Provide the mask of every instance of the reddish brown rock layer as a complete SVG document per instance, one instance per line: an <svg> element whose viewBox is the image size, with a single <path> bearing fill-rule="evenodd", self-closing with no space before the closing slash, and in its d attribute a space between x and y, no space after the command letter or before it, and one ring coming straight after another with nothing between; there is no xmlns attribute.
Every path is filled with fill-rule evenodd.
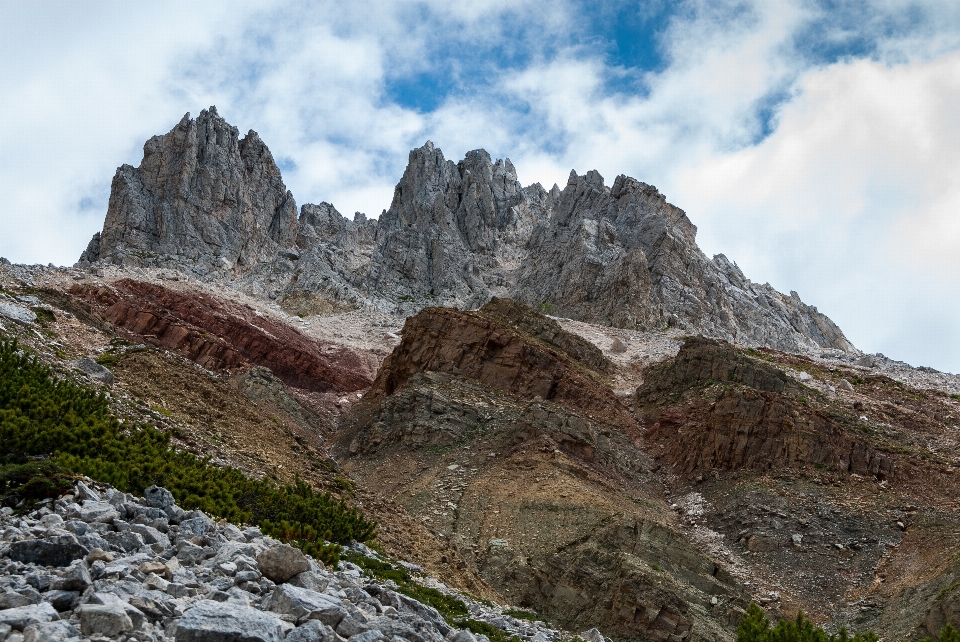
<svg viewBox="0 0 960 642"><path fill-rule="evenodd" d="M554 402L586 417L626 427L634 426L635 421L609 388L594 381L584 366L575 362L562 352L526 339L521 332L510 329L478 314L446 308L427 308L415 316L407 319L401 343L385 361L371 389L372 398L388 396L403 386L415 373L429 371L457 373L479 381L491 387L529 399L537 397Z"/></svg>
<svg viewBox="0 0 960 642"><path fill-rule="evenodd" d="M250 308L205 294L177 292L154 284L124 279L110 287L74 286L70 292L101 308L105 317L119 328L154 346L178 352L210 370L230 369L251 365L265 366L288 385L311 391L342 393L365 389L370 385L377 362L375 357L339 346L318 342L283 324L257 314Z"/></svg>
<svg viewBox="0 0 960 642"><path fill-rule="evenodd" d="M743 388L726 389L711 403L694 404L681 408L667 408L647 432L648 439L665 445L662 455L683 473L712 470L765 469L819 464L836 470L875 476L881 480L893 476L894 467L891 459L851 436L823 414L785 396L776 393Z"/></svg>

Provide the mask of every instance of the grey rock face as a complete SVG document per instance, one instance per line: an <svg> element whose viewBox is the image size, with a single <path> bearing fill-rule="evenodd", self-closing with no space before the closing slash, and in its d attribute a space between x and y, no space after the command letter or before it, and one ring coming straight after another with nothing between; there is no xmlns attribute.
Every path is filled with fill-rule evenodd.
<svg viewBox="0 0 960 642"><path fill-rule="evenodd" d="M96 262L100 259L101 243L101 232L96 232L91 239L83 253L81 255L79 261L79 265L84 267Z"/></svg>
<svg viewBox="0 0 960 642"><path fill-rule="evenodd" d="M430 304L479 306L495 294L505 294L513 284L513 275L525 255L526 241L535 224L547 216L548 195L538 184L524 190L517 179L515 168L509 160L493 163L485 150L471 151L458 165L448 160L428 141L424 146L411 152L408 166L395 190L392 205L378 221L374 256L368 286L371 291L395 300L412 299Z"/></svg>
<svg viewBox="0 0 960 642"><path fill-rule="evenodd" d="M37 316L32 310L16 305L0 301L0 316L25 325L32 323L36 320Z"/></svg>
<svg viewBox="0 0 960 642"><path fill-rule="evenodd" d="M177 642L279 642L284 638L281 622L275 615L239 605L208 600L204 600L197 603L184 613L177 626L176 633Z"/></svg>
<svg viewBox="0 0 960 642"><path fill-rule="evenodd" d="M752 284L723 254L709 260L696 245L696 227L654 187L622 175L609 188L595 170L581 176L572 172L565 188L522 187L510 159L493 161L484 150L470 151L460 163L451 162L430 142L412 152L389 209L376 222L359 213L349 221L329 203L304 205L299 214L269 150L254 131L243 138L211 108L192 121L188 115L167 134L148 140L140 167L122 166L116 175L102 235L93 239L80 261L178 267L208 278L230 279L250 293L276 300L291 315L331 314L368 306L407 316L430 304L477 308L493 296L512 297L556 315L624 328L655 329L670 325L736 343L796 351L826 348L854 350L835 323L792 293L787 297L767 285Z"/></svg>
<svg viewBox="0 0 960 642"><path fill-rule="evenodd" d="M42 564L61 567L70 565L74 560L81 559L88 553L87 549L80 544L75 536L68 534L42 539L29 539L12 543L7 554L13 560L26 563Z"/></svg>
<svg viewBox="0 0 960 642"><path fill-rule="evenodd" d="M723 254L708 260L695 243L696 228L683 211L669 204L655 188L622 175L608 189L599 173L589 172L584 177L572 173L549 222L535 230L529 246L537 249L537 259L529 261L522 268L515 297L531 305L550 306L558 315L625 328L652 328L674 325L712 337L750 345L763 345L785 350L820 347L853 349L837 326L814 308L804 304L794 292L788 298L767 285L752 284Z"/></svg>
<svg viewBox="0 0 960 642"><path fill-rule="evenodd" d="M119 168L113 182L108 210L100 242L99 260L124 265L174 265L189 261L210 270L226 271L263 262L292 244L296 236L296 203L285 186L271 154L256 132L251 131L240 140L238 130L226 123L212 107L194 120L187 115L166 135L153 137L144 145L144 157L138 169L126 164Z"/></svg>
<svg viewBox="0 0 960 642"><path fill-rule="evenodd" d="M298 550L288 545L280 545L261 552L257 557L257 563L261 573L272 581L280 584L288 581L299 574L310 570L309 560Z"/></svg>
<svg viewBox="0 0 960 642"><path fill-rule="evenodd" d="M102 383L108 386L112 386L114 382L114 375L110 370L89 358L83 358L76 361L72 362L74 368L88 375L91 380Z"/></svg>

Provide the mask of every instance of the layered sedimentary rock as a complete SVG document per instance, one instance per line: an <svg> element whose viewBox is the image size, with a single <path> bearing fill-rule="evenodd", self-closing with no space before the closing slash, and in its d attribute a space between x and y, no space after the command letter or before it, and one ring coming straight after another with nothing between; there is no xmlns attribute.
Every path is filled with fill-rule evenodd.
<svg viewBox="0 0 960 642"><path fill-rule="evenodd" d="M810 406L807 397L818 393L803 386L775 367L738 352L723 341L695 338L685 343L677 357L654 368L636 395L638 405L645 408L649 423L646 438L662 447L660 453L679 472L687 473L730 470L817 466L840 472L871 476L881 480L893 477L895 467L892 458L842 426L843 417Z"/></svg>
<svg viewBox="0 0 960 642"><path fill-rule="evenodd" d="M621 640L733 640L735 626L748 600L741 584L674 529L655 476L656 463L639 447L635 421L602 380L609 364L547 318L513 302L496 299L476 313L430 307L408 320L401 343L384 363L373 386L344 418L336 447L344 470L401 502L407 511L441 533L465 564L509 600L575 631L597 626Z"/></svg>
<svg viewBox="0 0 960 642"><path fill-rule="evenodd" d="M311 391L341 393L365 389L369 386L377 363L375 357L340 346L323 345L284 324L259 315L251 309L208 295L180 293L154 284L124 279L108 287L75 286L70 293L97 307L106 319L133 337L155 346L178 352L208 369L234 369L251 366L265 366L288 385Z"/></svg>
<svg viewBox="0 0 960 642"><path fill-rule="evenodd" d="M232 279L248 292L278 300L290 314L326 314L368 306L406 316L433 304L475 309L494 296L510 296L555 315L624 328L653 329L671 325L741 344L763 345L785 350L854 349L834 322L792 294L785 296L768 285L753 284L723 254L709 259L696 247L696 227L654 187L622 175L609 188L595 170L581 177L572 171L565 188L522 187L510 159L493 161L485 150L473 150L455 164L430 142L412 152L389 209L375 222L359 213L348 221L330 203L304 205L299 214L269 150L254 131L242 138L211 107L193 121L188 115L168 134L148 140L140 167L122 166L115 177L103 232L92 239L80 261L177 267L209 278Z"/></svg>

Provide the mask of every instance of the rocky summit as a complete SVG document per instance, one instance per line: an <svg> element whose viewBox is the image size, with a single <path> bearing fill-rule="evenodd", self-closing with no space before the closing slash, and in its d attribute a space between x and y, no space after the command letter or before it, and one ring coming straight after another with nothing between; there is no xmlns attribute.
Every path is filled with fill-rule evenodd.
<svg viewBox="0 0 960 642"><path fill-rule="evenodd" d="M212 108L147 142L141 165L117 170L105 223L74 267L0 264L0 640L447 642L735 642L739 624L759 605L771 620L805 617L826 631L875 632L885 640L922 640L960 622L960 377L859 352L818 309L750 280L727 257L702 255L691 220L653 187L622 175L609 187L597 172L571 173L565 187L521 186L514 165L477 149L455 163L430 143L412 151L389 207L378 218L344 217L330 203L296 205L267 147L254 131L243 137Z"/></svg>
<svg viewBox="0 0 960 642"><path fill-rule="evenodd" d="M348 221L329 203L303 205L299 212L266 145L253 130L243 138L211 107L194 120L187 115L169 133L148 140L140 167L122 166L114 178L105 225L80 258L81 265L93 263L178 268L208 278L234 282L250 293L278 299L289 312L312 314L369 307L406 316L430 304L475 309L494 296L511 297L559 316L621 328L652 329L671 326L744 345L761 345L783 350L854 349L834 322L794 294L783 295L768 285L754 284L723 254L709 260L696 245L696 227L654 187L621 174L610 187L595 170L581 176L572 171L565 187L521 186L510 159L493 161L485 150L472 150L459 162L450 161L430 142L412 151L389 208L375 221L359 213Z"/></svg>

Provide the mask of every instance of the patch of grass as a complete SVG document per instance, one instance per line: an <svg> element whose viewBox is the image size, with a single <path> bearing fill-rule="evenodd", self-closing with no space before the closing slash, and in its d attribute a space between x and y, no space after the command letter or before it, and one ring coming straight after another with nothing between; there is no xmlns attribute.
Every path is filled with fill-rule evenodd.
<svg viewBox="0 0 960 642"><path fill-rule="evenodd" d="M960 587L960 580L956 580L950 585L942 589L938 593L936 599L940 600Z"/></svg>
<svg viewBox="0 0 960 642"><path fill-rule="evenodd" d="M543 301L537 305L537 310L543 314L548 315L553 315L556 310L555 306L549 302Z"/></svg>
<svg viewBox="0 0 960 642"><path fill-rule="evenodd" d="M151 405L150 408L155 412L164 416L168 418L173 418L172 412L160 406L156 405Z"/></svg>
<svg viewBox="0 0 960 642"><path fill-rule="evenodd" d="M526 611L519 609L507 609L502 612L505 615L520 619L531 621L540 621L545 622L545 620L534 612Z"/></svg>
<svg viewBox="0 0 960 642"><path fill-rule="evenodd" d="M119 361L119 356L113 353L107 352L97 357L96 361L98 364L108 368L114 367Z"/></svg>
<svg viewBox="0 0 960 642"><path fill-rule="evenodd" d="M509 635L504 631L488 623L471 619L465 619L455 622L456 626L467 629L475 634L482 634L486 636L493 642L520 642L520 638Z"/></svg>
<svg viewBox="0 0 960 642"><path fill-rule="evenodd" d="M56 318L53 312L45 308L38 307L34 307L30 309L36 314L38 321L42 324L55 322Z"/></svg>
<svg viewBox="0 0 960 642"><path fill-rule="evenodd" d="M658 572L662 572L663 570L661 566L659 564L655 563L651 563L651 565L650 565L652 569Z"/></svg>
<svg viewBox="0 0 960 642"><path fill-rule="evenodd" d="M281 485L269 479L251 479L235 468L220 467L186 452L174 450L170 445L171 434L148 424L120 423L110 410L106 396L92 387L54 378L49 368L14 341L0 341L0 456L45 457L62 474L85 475L125 491L140 494L153 483L169 489L183 509L197 509L236 523L257 523L265 533L291 543L329 564L339 559L340 542L373 540L376 526L343 501L332 498L329 493L319 494L298 478L294 484Z"/></svg>
<svg viewBox="0 0 960 642"><path fill-rule="evenodd" d="M960 394L950 394L950 398L954 400L960 400Z"/></svg>

